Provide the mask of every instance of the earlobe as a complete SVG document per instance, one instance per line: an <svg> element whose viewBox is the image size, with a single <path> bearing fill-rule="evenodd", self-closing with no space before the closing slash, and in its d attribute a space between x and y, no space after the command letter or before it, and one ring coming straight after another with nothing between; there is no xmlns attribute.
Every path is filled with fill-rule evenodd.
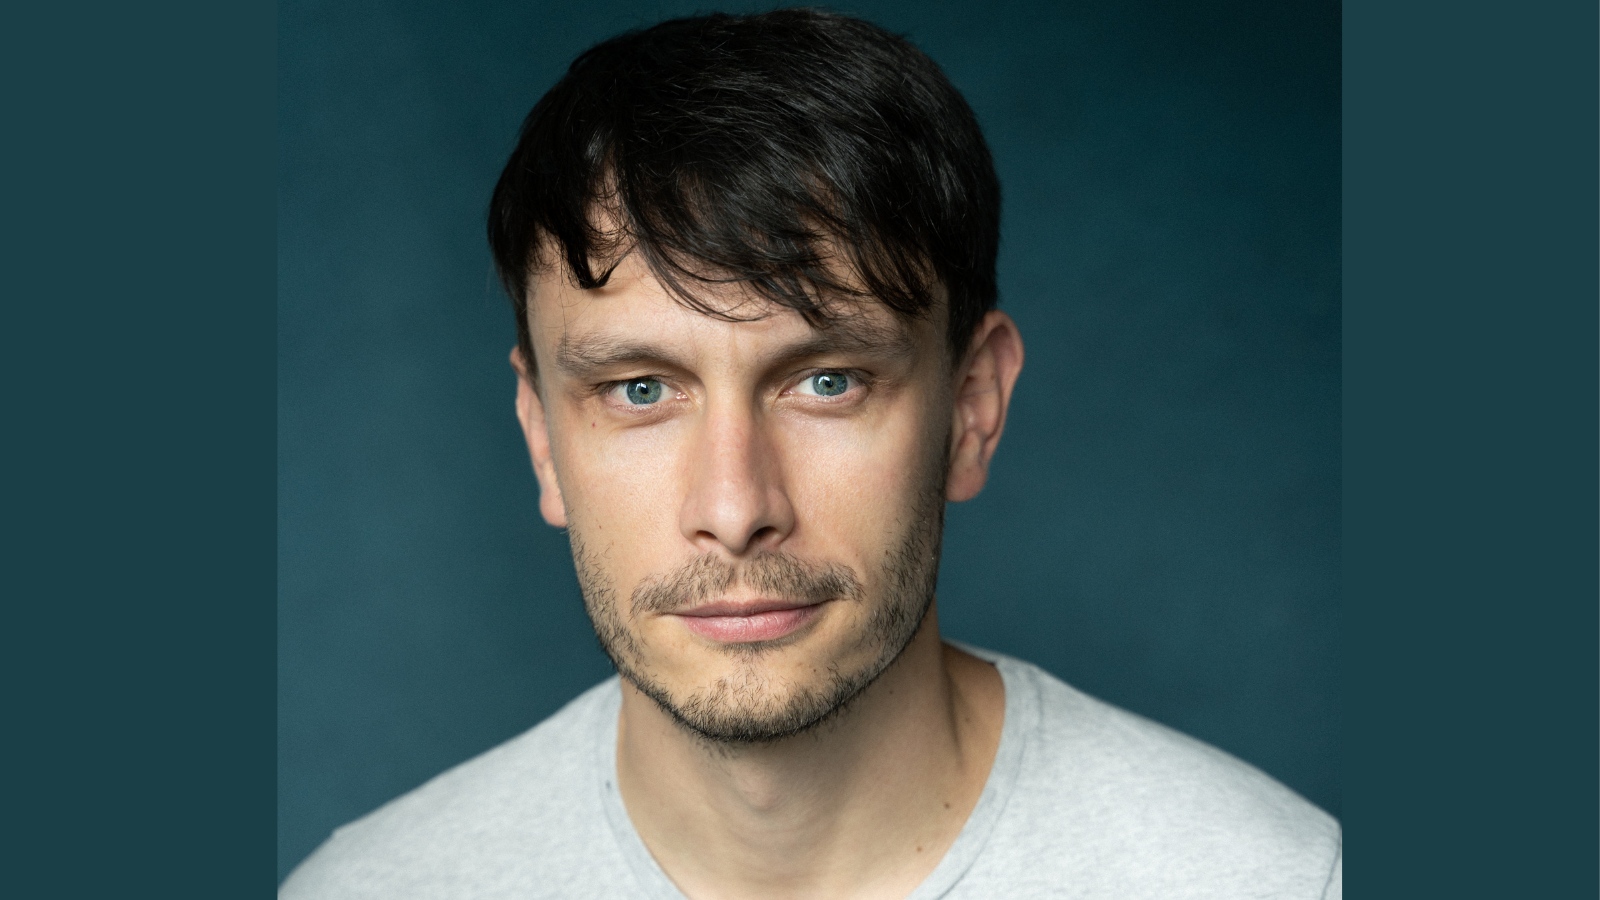
<svg viewBox="0 0 1600 900"><path fill-rule="evenodd" d="M534 385L534 376L519 347L511 351L511 363L518 376L516 408L540 491L540 511L546 522L556 528L567 528L567 518L559 484L555 472L546 417L542 401Z"/></svg>
<svg viewBox="0 0 1600 900"><path fill-rule="evenodd" d="M1023 343L1015 323L1004 313L992 310L980 321L956 377L950 451L950 466L946 489L947 500L957 502L971 499L979 493L986 482L989 463L998 445L1013 388L1023 365Z"/></svg>

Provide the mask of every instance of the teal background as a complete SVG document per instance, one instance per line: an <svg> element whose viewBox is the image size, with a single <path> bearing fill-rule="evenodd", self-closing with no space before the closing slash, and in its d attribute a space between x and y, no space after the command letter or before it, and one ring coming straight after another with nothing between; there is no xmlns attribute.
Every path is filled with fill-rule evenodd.
<svg viewBox="0 0 1600 900"><path fill-rule="evenodd" d="M1028 341L1029 357L990 486L978 500L951 508L939 596L947 635L1030 659L1094 694L1203 738L1257 765L1332 812L1340 814L1339 515L1339 17L1336 3L862 4L843 7L910 36L942 64L983 121L1006 193L1000 291ZM494 282L482 233L482 210L523 114L581 49L617 31L694 10L669 4L283 3L279 5L278 318L279 550L278 877L340 824L533 724L609 671L582 614L563 537L538 521L533 483L511 412L511 315Z"/></svg>
<svg viewBox="0 0 1600 900"><path fill-rule="evenodd" d="M1600 378L1600 215L1600 81L1596 80L1600 4L1351 3L1345 17L1344 143L1345 375L1343 531L1347 728L1344 819L1355 897L1600 897L1600 740L1596 634L1600 634Z"/></svg>

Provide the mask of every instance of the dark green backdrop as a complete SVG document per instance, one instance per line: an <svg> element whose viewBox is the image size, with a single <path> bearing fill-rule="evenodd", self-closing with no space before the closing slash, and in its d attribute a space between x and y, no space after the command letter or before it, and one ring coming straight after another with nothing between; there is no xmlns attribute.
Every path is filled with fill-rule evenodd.
<svg viewBox="0 0 1600 900"><path fill-rule="evenodd" d="M947 635L1032 660L1092 693L1193 734L1252 762L1333 813L1340 814L1339 567L1339 12L1337 3L1255 2L944 3L883 1L839 6L909 35L944 67L983 121L1006 193L1000 290L1028 343L1028 361L990 485L978 500L951 508L939 590ZM279 878L335 827L533 724L609 671L582 613L564 538L538 520L535 487L512 415L511 320L482 240L482 210L523 115L577 52L608 35L698 7L646 2L284 2L279 5Z"/></svg>

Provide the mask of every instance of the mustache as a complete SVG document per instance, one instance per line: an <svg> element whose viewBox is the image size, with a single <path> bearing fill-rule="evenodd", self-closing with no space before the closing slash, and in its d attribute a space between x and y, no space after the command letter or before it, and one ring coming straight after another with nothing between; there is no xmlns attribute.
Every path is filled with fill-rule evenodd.
<svg viewBox="0 0 1600 900"><path fill-rule="evenodd" d="M671 613L722 595L741 584L764 596L798 601L806 606L834 599L855 599L861 592L860 580L850 567L839 564L814 565L787 553L765 553L736 564L711 556L701 556L674 571L646 579L631 593L631 614Z"/></svg>

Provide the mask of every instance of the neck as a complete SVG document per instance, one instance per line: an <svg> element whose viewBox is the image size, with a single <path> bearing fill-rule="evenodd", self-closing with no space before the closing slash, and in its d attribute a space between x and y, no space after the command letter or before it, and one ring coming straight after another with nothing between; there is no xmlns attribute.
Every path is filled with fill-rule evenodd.
<svg viewBox="0 0 1600 900"><path fill-rule="evenodd" d="M982 791L997 748L1003 712L1003 689L994 667L941 643L932 609L900 657L843 711L811 732L771 744L735 747L712 746L680 728L648 698L624 681L617 751L618 785L632 822L659 865L690 898L815 896L904 897L931 872L959 832Z"/></svg>

